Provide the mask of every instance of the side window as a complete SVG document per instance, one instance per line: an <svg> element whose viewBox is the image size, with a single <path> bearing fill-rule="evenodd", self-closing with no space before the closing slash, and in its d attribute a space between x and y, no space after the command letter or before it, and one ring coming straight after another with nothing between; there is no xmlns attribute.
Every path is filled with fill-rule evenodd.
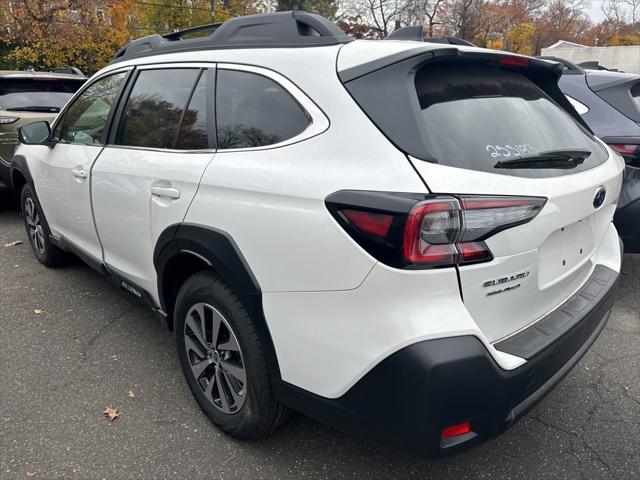
<svg viewBox="0 0 640 480"><path fill-rule="evenodd" d="M209 148L209 140L207 118L207 84L210 72L204 71L200 78L196 87L192 95L182 121L176 145L176 149L205 149Z"/></svg>
<svg viewBox="0 0 640 480"><path fill-rule="evenodd" d="M142 70L138 76L125 106L120 120L115 143L121 145L157 148L174 148L183 113L190 99L193 88L200 75L201 69L159 69L155 70Z"/></svg>
<svg viewBox="0 0 640 480"><path fill-rule="evenodd" d="M116 100L126 77L127 72L121 72L96 81L81 93L66 110L64 119L56 127L54 134L60 142L67 143L92 144L102 144L102 138L112 105Z"/></svg>
<svg viewBox="0 0 640 480"><path fill-rule="evenodd" d="M247 148L271 145L284 141L297 135L305 130L311 121L309 115L285 89L271 79L258 74L242 71L220 69L217 73L216 98L217 139L219 149Z"/></svg>

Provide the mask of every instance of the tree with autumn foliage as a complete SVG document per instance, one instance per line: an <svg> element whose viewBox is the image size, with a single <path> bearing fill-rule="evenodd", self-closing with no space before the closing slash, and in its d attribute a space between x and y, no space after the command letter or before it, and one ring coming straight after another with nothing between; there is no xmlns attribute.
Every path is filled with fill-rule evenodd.
<svg viewBox="0 0 640 480"><path fill-rule="evenodd" d="M195 26L219 22L238 16L256 14L265 9L265 5L260 2L244 0L158 0L148 1L133 1L129 14L129 28L134 37L157 33L166 33L180 30Z"/></svg>
<svg viewBox="0 0 640 480"><path fill-rule="evenodd" d="M10 3L4 2L0 12L3 28L0 32L0 41L3 42L6 54L5 63L10 63L16 68L24 68L31 65L38 69L48 69L57 67L74 66L87 73L92 73L107 64L117 49L129 40L130 33L127 27L127 12L131 9L132 0L101 1L99 9L92 0L51 0L47 2L32 0L17 0Z"/></svg>
<svg viewBox="0 0 640 480"><path fill-rule="evenodd" d="M163 34L198 25L223 21L236 16L294 9L308 10L335 19L340 27L355 38L383 38L400 26L422 25L427 36L454 35L481 46L529 54L539 54L541 49L560 40L599 46L640 44L640 0L606 0L603 9L606 19L595 26L586 15L589 0L340 0L211 0L29 0L0 1L0 68L24 68L31 65L38 69L75 66L90 74L107 64L118 49L134 38L155 33Z"/></svg>

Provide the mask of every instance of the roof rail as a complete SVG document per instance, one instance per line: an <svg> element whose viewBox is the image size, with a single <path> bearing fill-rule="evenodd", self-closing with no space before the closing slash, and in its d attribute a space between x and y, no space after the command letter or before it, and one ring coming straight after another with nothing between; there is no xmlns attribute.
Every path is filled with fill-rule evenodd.
<svg viewBox="0 0 640 480"><path fill-rule="evenodd" d="M236 17L219 24L204 25L164 35L154 34L132 41L117 52L111 62L113 63L128 59L160 54L202 50L237 48L282 48L324 46L347 43L353 40L332 22L322 16L300 11L289 11L267 14ZM192 38L184 38L192 35L206 32L211 31L209 35Z"/></svg>
<svg viewBox="0 0 640 480"><path fill-rule="evenodd" d="M412 26L403 27L396 30L383 39L386 40L392 40L415 41L434 43L460 45L476 47L475 45L463 39L451 36L431 37L425 37L422 25L414 25Z"/></svg>

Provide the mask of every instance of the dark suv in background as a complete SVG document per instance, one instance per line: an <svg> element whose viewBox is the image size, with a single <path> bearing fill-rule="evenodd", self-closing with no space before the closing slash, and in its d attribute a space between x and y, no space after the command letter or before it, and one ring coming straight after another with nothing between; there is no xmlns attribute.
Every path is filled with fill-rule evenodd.
<svg viewBox="0 0 640 480"><path fill-rule="evenodd" d="M87 79L78 69L62 69L65 73L58 71L50 72L0 71L0 182L10 187L9 165L14 152L18 144L17 129L24 124L42 120L52 122L61 109Z"/></svg>
<svg viewBox="0 0 640 480"><path fill-rule="evenodd" d="M625 178L614 221L620 235L624 242L626 252L640 253L640 75L603 70L589 70L563 59L555 57L540 57L559 62L564 66L564 71L559 83L560 88L595 134L623 156L626 162Z"/></svg>

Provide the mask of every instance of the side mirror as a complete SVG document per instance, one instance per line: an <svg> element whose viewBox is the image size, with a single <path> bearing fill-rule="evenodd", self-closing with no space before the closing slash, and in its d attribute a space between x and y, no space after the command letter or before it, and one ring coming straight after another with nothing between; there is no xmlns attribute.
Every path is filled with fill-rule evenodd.
<svg viewBox="0 0 640 480"><path fill-rule="evenodd" d="M36 122L30 123L18 128L18 136L21 143L29 145L48 144L51 134L51 129L49 123L45 121L38 121Z"/></svg>

